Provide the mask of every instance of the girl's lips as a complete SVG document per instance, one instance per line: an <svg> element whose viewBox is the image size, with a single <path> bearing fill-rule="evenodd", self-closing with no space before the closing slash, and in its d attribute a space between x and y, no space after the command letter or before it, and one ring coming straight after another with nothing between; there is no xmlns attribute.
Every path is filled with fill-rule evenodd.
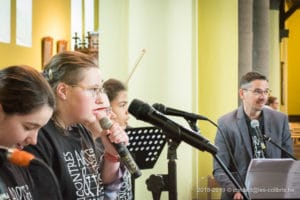
<svg viewBox="0 0 300 200"><path fill-rule="evenodd" d="M98 107L100 108L93 109L93 112L98 112L103 110L105 108Z"/></svg>
<svg viewBox="0 0 300 200"><path fill-rule="evenodd" d="M93 110L93 114L97 115L96 114L100 111L97 110Z"/></svg>
<svg viewBox="0 0 300 200"><path fill-rule="evenodd" d="M93 109L92 111L95 115L96 114L102 109L100 108L95 108L97 109Z"/></svg>

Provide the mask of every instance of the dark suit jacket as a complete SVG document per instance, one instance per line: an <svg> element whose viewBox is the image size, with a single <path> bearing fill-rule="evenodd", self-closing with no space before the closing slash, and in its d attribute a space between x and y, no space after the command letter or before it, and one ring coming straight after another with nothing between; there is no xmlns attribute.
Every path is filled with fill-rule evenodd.
<svg viewBox="0 0 300 200"><path fill-rule="evenodd" d="M219 130L215 139L215 145L218 146L219 150L217 154L232 173L235 178L236 178L242 187L244 183L248 166L253 156L251 140L242 105L237 109L221 117L218 121L219 126L225 136L223 137ZM292 142L289 129L288 118L285 114L277 111L265 108L263 109L264 125L264 129L265 135L271 138L276 143L292 154L293 151L292 146ZM218 163L214 159L214 168L213 173L217 181L223 188L222 199L232 199L235 187ZM278 148L269 142L266 142L266 158L283 158L288 156ZM230 157L224 141L224 137L228 143L230 150L234 157L234 161ZM234 169L233 163L235 160L238 169ZM241 176L238 175L237 171L238 171Z"/></svg>

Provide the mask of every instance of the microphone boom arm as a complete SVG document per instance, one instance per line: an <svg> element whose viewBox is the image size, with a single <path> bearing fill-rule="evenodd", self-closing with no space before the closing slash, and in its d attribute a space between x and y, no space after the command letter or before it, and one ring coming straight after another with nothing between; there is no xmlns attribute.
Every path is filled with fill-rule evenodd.
<svg viewBox="0 0 300 200"><path fill-rule="evenodd" d="M278 148L286 154L291 158L294 160L297 160L297 158L295 157L286 150L276 143L269 137L265 135L263 135L263 140L266 141L270 142L272 144Z"/></svg>

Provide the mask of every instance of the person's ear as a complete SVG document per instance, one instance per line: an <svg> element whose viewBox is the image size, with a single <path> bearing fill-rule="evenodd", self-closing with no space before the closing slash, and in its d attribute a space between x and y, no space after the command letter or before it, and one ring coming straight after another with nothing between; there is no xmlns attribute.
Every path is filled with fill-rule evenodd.
<svg viewBox="0 0 300 200"><path fill-rule="evenodd" d="M239 89L239 95L242 100L244 97L245 90L243 89Z"/></svg>
<svg viewBox="0 0 300 200"><path fill-rule="evenodd" d="M56 88L56 94L58 98L65 100L67 97L67 91L68 85L67 85L64 83L59 83Z"/></svg>

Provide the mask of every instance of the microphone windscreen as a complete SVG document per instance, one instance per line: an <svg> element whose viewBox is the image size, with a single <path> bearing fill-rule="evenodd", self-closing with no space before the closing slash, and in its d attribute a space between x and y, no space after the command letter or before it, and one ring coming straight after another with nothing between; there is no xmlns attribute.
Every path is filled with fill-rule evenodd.
<svg viewBox="0 0 300 200"><path fill-rule="evenodd" d="M128 109L129 113L130 113L138 119L141 120L145 120L146 116L154 109L152 107L144 102L137 99L134 99L130 104Z"/></svg>
<svg viewBox="0 0 300 200"><path fill-rule="evenodd" d="M109 128L113 125L111 121L106 117L105 117L101 119L100 120L99 122L101 127L105 130L111 129Z"/></svg>
<svg viewBox="0 0 300 200"><path fill-rule="evenodd" d="M251 122L250 123L252 128L260 127L259 126L259 121L257 120L251 120Z"/></svg>
<svg viewBox="0 0 300 200"><path fill-rule="evenodd" d="M16 165L21 166L29 166L30 162L34 159L34 155L25 151L23 151L16 149L10 150L9 148L7 157L10 162Z"/></svg>

